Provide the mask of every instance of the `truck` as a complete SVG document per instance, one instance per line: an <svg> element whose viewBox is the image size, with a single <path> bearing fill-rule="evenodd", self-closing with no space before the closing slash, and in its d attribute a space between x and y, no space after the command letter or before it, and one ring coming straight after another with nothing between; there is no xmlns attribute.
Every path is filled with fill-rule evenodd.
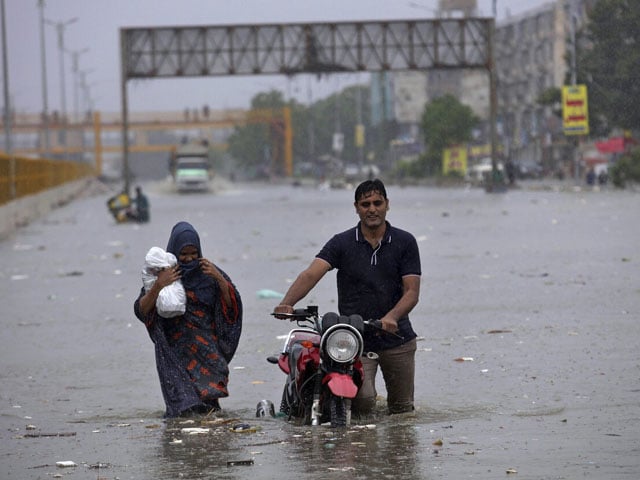
<svg viewBox="0 0 640 480"><path fill-rule="evenodd" d="M171 155L170 162L170 169L174 184L178 192L200 191L204 192L209 190L211 181L213 177L213 173L210 162L208 145L201 143L188 143L179 145L175 148Z"/></svg>

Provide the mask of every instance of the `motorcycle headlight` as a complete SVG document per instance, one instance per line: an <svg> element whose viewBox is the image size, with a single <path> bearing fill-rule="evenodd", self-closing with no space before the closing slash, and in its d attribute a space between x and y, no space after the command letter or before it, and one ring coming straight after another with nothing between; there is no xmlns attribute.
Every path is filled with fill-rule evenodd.
<svg viewBox="0 0 640 480"><path fill-rule="evenodd" d="M326 339L325 346L327 355L334 361L340 363L347 363L353 361L360 353L360 342L356 335L352 331L345 329L339 329L330 333Z"/></svg>

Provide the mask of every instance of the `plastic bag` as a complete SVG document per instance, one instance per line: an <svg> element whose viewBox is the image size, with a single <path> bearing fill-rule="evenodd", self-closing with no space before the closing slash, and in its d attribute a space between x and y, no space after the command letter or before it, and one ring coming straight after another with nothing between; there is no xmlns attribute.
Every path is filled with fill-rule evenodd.
<svg viewBox="0 0 640 480"><path fill-rule="evenodd" d="M165 287L160 291L156 303L156 307L159 315L165 318L170 318L184 314L186 310L186 294L180 279L172 284Z"/></svg>
<svg viewBox="0 0 640 480"><path fill-rule="evenodd" d="M186 294L183 285L179 279L173 283L163 288L160 292L156 301L156 308L160 316L166 318L170 318L184 314L186 310ZM145 292L151 288L157 279L157 273L163 269L177 265L177 259L173 254L158 247L152 247L145 256L145 265L142 271L142 279Z"/></svg>

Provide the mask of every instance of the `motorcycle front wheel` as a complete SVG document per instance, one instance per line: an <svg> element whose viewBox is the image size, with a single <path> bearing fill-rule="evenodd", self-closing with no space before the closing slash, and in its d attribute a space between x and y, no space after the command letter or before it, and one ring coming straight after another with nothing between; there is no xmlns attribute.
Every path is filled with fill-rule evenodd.
<svg viewBox="0 0 640 480"><path fill-rule="evenodd" d="M343 397L339 397L332 394L329 396L330 406L330 415L331 427L343 427L347 425L347 411L348 409L346 399Z"/></svg>

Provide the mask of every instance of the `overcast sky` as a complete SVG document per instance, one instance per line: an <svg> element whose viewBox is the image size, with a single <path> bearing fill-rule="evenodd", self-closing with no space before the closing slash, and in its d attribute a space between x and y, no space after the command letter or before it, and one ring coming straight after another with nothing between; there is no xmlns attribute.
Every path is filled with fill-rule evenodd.
<svg viewBox="0 0 640 480"><path fill-rule="evenodd" d="M415 18L432 18L438 0L185 0L45 0L44 17L53 24L69 22L64 29L65 48L70 51L88 50L79 55L79 68L85 72L95 109L107 112L120 112L119 28L124 27L151 27L173 25L201 25L381 20L403 20ZM367 78L365 74L349 74L317 79L305 75L290 80L279 76L264 76L173 80L165 79L129 82L129 107L131 111L172 110L201 107L206 104L213 108L247 108L254 93L275 88L304 102L325 97L332 91ZM43 107L43 91L38 0L4 0L7 41L10 101L13 109L18 112L41 112ZM48 111L62 110L60 63L56 26L46 23L45 28ZM498 21L509 15L517 15L545 4L550 0L497 0ZM71 54L65 55L66 110L71 117L76 107ZM478 0L479 15L492 15L492 0ZM77 104L82 108L81 98Z"/></svg>

